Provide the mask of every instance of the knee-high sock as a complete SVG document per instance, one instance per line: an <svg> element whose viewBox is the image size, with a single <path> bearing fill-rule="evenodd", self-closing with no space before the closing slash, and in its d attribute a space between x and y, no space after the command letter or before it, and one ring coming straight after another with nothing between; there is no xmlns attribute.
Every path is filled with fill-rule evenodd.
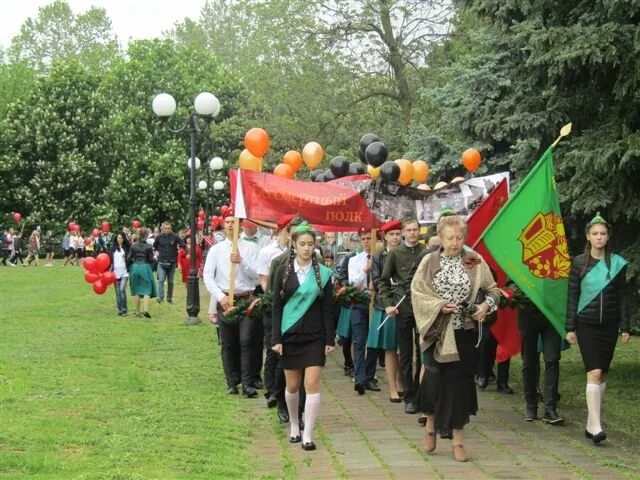
<svg viewBox="0 0 640 480"><path fill-rule="evenodd" d="M291 393L285 389L285 399L289 415L290 427L290 436L300 436L299 420L298 416L299 398L299 392Z"/></svg>
<svg viewBox="0 0 640 480"><path fill-rule="evenodd" d="M595 434L602 431L600 420L601 398L601 394L600 385L588 383L586 386L586 400L588 409L587 430L590 433Z"/></svg>
<svg viewBox="0 0 640 480"><path fill-rule="evenodd" d="M602 382L601 384L600 382L600 393L601 399L600 397L601 406L600 410L601 422L604 415L604 400L606 388L606 382Z"/></svg>
<svg viewBox="0 0 640 480"><path fill-rule="evenodd" d="M307 393L306 397L305 406L305 424L302 441L307 443L312 441L312 437L314 425L319 412L320 402L320 393L311 394Z"/></svg>

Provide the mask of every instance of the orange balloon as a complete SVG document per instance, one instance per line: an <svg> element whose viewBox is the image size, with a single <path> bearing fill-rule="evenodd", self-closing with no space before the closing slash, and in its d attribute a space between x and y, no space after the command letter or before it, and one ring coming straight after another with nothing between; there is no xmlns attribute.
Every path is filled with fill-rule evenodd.
<svg viewBox="0 0 640 480"><path fill-rule="evenodd" d="M422 160L417 160L412 162L413 170L413 180L420 184L425 182L428 177L430 172L428 164Z"/></svg>
<svg viewBox="0 0 640 480"><path fill-rule="evenodd" d="M244 143L247 150L257 157L263 157L267 152L269 148L270 140L266 131L261 128L252 128L245 134Z"/></svg>
<svg viewBox="0 0 640 480"><path fill-rule="evenodd" d="M304 148L302 153L302 157L304 162L309 169L313 169L317 167L322 161L324 157L324 151L322 147L319 143L315 142L309 142Z"/></svg>
<svg viewBox="0 0 640 480"><path fill-rule="evenodd" d="M463 152L462 157L462 162L465 167L468 171L472 173L480 166L482 158L480 152L474 149L468 149Z"/></svg>
<svg viewBox="0 0 640 480"><path fill-rule="evenodd" d="M298 151L294 150L289 150L291 151L286 152L283 158L283 163L288 165L292 168L295 173L301 168L302 164L302 155Z"/></svg>
<svg viewBox="0 0 640 480"><path fill-rule="evenodd" d="M400 168L400 175L397 182L404 186L410 184L413 178L413 167L412 163L408 160L404 159L399 159L394 161Z"/></svg>
<svg viewBox="0 0 640 480"><path fill-rule="evenodd" d="M274 175L282 178L293 179L295 174L295 173L291 166L287 164L283 163L281 163L276 166L273 172Z"/></svg>
<svg viewBox="0 0 640 480"><path fill-rule="evenodd" d="M253 155L248 149L244 149L241 153L239 159L239 167L242 169L251 170L257 172L261 172L262 162L262 158Z"/></svg>
<svg viewBox="0 0 640 480"><path fill-rule="evenodd" d="M373 178L378 178L380 175L380 167L377 167L377 168L370 165L367 165L367 171L370 177Z"/></svg>

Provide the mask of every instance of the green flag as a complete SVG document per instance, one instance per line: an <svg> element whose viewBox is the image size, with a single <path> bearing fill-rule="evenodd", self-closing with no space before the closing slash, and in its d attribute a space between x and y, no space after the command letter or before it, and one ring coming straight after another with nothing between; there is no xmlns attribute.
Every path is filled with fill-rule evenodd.
<svg viewBox="0 0 640 480"><path fill-rule="evenodd" d="M497 263L505 272L544 314L564 339L568 281L571 264L563 222L555 182L552 151L549 147L516 191L502 208L493 221L485 231L483 237L485 244Z"/></svg>

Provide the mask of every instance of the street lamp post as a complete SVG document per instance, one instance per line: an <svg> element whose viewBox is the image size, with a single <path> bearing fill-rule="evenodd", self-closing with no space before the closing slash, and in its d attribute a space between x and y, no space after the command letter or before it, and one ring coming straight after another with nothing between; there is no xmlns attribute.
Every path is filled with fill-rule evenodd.
<svg viewBox="0 0 640 480"><path fill-rule="evenodd" d="M186 305L187 317L184 324L192 325L201 323L198 317L200 309L199 285L196 267L196 231L197 227L196 212L197 201L196 194L196 170L199 166L200 161L196 156L196 134L208 130L210 124L220 111L220 103L212 93L204 92L197 95L194 101L193 109L189 114L180 128L174 130L167 126L172 133L179 133L186 130L190 135L190 157L189 161L190 175L190 237L191 241L190 268L187 283L187 298ZM175 99L167 93L161 93L154 98L152 104L153 111L161 120L165 121L175 113L176 105Z"/></svg>
<svg viewBox="0 0 640 480"><path fill-rule="evenodd" d="M206 169L207 179L199 182L199 190L206 190L206 194L205 209L206 213L205 220L205 232L207 232L209 228L210 219L213 215L214 190L216 192L224 188L224 183L217 179L217 173L223 168L224 163L221 157L215 157L210 160L208 169Z"/></svg>

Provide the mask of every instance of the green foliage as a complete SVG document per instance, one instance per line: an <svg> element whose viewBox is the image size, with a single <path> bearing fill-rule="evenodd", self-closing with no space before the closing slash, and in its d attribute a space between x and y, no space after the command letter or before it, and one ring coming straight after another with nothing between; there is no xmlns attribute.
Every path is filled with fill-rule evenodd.
<svg viewBox="0 0 640 480"><path fill-rule="evenodd" d="M632 264L628 274L637 291L640 284L640 272L636 266L640 263L640 196L636 184L640 169L640 87L640 69L637 59L640 55L640 6L631 1L566 2L547 0L541 2L477 0L460 9L452 39L435 49L430 56L431 71L415 110L420 113L410 136L410 155L422 156L432 164L432 174L448 179L461 172L459 160L461 151L472 146L482 151L485 161L479 172L511 170L518 184L567 122L573 122L573 133L561 143L555 154L556 177L572 253L581 251L584 244L583 226L598 209L614 224L614 245ZM637 306L637 296L631 302Z"/></svg>

